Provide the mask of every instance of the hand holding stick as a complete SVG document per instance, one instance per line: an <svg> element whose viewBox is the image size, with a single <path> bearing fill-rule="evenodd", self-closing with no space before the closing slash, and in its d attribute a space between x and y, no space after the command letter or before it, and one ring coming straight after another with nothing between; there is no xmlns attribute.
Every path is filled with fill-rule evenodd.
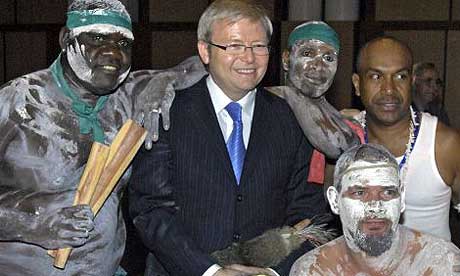
<svg viewBox="0 0 460 276"><path fill-rule="evenodd" d="M131 162L140 147L144 141L147 134L146 130L141 127L131 120L128 120L122 127L116 136L110 147L102 145L96 142L94 143L84 172L79 185L75 199L74 204L89 204L95 217L115 187L118 181ZM54 266L63 269L71 252L71 248L55 250L56 254L49 254L55 257Z"/></svg>

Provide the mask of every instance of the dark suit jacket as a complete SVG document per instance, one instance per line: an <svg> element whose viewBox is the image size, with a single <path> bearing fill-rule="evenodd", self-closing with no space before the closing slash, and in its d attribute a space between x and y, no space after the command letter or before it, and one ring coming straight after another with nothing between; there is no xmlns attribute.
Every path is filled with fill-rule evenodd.
<svg viewBox="0 0 460 276"><path fill-rule="evenodd" d="M309 218L324 211L325 203L320 186L307 184L308 165L312 151L287 103L263 89L257 91L249 144L247 150L240 185L237 185L224 141L204 78L199 83L184 91L177 92L170 114L171 118L171 130L160 133L160 139L150 151L142 150L135 159L130 186L130 208L132 217L143 241L153 254L150 260L157 263L150 268L152 275L161 275L160 265L171 275L202 275L215 261L208 255L213 251L227 247L233 242L251 239L269 229L286 225L292 225L304 218ZM280 274L287 274L293 259L283 268L276 268Z"/></svg>

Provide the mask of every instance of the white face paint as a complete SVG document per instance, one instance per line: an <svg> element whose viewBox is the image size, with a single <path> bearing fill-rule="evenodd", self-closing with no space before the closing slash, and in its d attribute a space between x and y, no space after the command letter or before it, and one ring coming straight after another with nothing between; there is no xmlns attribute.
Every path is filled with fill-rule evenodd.
<svg viewBox="0 0 460 276"><path fill-rule="evenodd" d="M79 43L78 39L76 37L73 44L68 44L66 50L68 63L74 72L77 77L84 82L91 83L92 75L93 73L86 60L85 55L86 55L85 50L85 45Z"/></svg>
<svg viewBox="0 0 460 276"><path fill-rule="evenodd" d="M359 242L357 239L365 237L382 237L391 232L395 232L397 228L400 215L403 209L402 204L402 191L400 187L397 168L383 162L373 163L362 161L357 161L349 167L347 172L343 176L341 180L342 188L339 195L337 191L333 186L328 189L328 197L333 211L340 214L345 238L349 247L355 250L360 250L357 245Z"/></svg>
<svg viewBox="0 0 460 276"><path fill-rule="evenodd" d="M134 37L132 31L126 28L109 24L90 24L92 25L87 25L74 28L71 31L71 35L73 35L73 37L76 37L82 33L86 32L89 33L97 33L107 35L113 33L120 33L127 38L134 41Z"/></svg>
<svg viewBox="0 0 460 276"><path fill-rule="evenodd" d="M289 79L292 84L306 95L315 98L322 96L332 84L337 68L338 60L336 50L330 45L318 40L311 39L309 40L298 41L292 46L289 57Z"/></svg>

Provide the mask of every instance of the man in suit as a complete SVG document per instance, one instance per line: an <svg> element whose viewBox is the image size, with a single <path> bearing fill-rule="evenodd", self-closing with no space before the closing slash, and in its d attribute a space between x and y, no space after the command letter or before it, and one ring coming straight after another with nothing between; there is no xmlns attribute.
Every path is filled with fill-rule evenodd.
<svg viewBox="0 0 460 276"><path fill-rule="evenodd" d="M321 186L307 185L308 162L312 151L287 103L258 86L266 71L269 57L269 43L272 32L271 22L261 8L247 1L239 0L217 0L212 3L200 18L198 29L198 50L201 58L208 68L209 75L187 90L177 92L170 114L171 130L160 134L159 142L154 144L151 151L142 151L135 160L132 180L130 186L130 207L134 223L150 253L148 258L146 275L248 275L261 274L268 275L287 274L295 258L312 247L307 244L289 256L278 266L271 269L245 266L241 263L221 268L209 254L214 251L228 247L234 242L248 240L272 228L293 224L322 212L325 206Z"/></svg>

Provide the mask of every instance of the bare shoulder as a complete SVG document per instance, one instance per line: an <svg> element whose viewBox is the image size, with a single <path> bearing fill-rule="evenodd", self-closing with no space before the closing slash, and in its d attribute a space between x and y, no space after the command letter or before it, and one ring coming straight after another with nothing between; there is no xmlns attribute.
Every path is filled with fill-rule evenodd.
<svg viewBox="0 0 460 276"><path fill-rule="evenodd" d="M460 154L458 154L460 151L460 131L456 129L447 126L441 122L438 121L436 133L436 151L445 156L451 156L457 159L454 160L460 160Z"/></svg>
<svg viewBox="0 0 460 276"><path fill-rule="evenodd" d="M340 259L343 259L343 254L345 254L343 250L344 242L343 236L342 236L315 249L308 252L299 258L294 264L291 269L290 276L318 275L327 275L327 271L333 271L336 267Z"/></svg>

